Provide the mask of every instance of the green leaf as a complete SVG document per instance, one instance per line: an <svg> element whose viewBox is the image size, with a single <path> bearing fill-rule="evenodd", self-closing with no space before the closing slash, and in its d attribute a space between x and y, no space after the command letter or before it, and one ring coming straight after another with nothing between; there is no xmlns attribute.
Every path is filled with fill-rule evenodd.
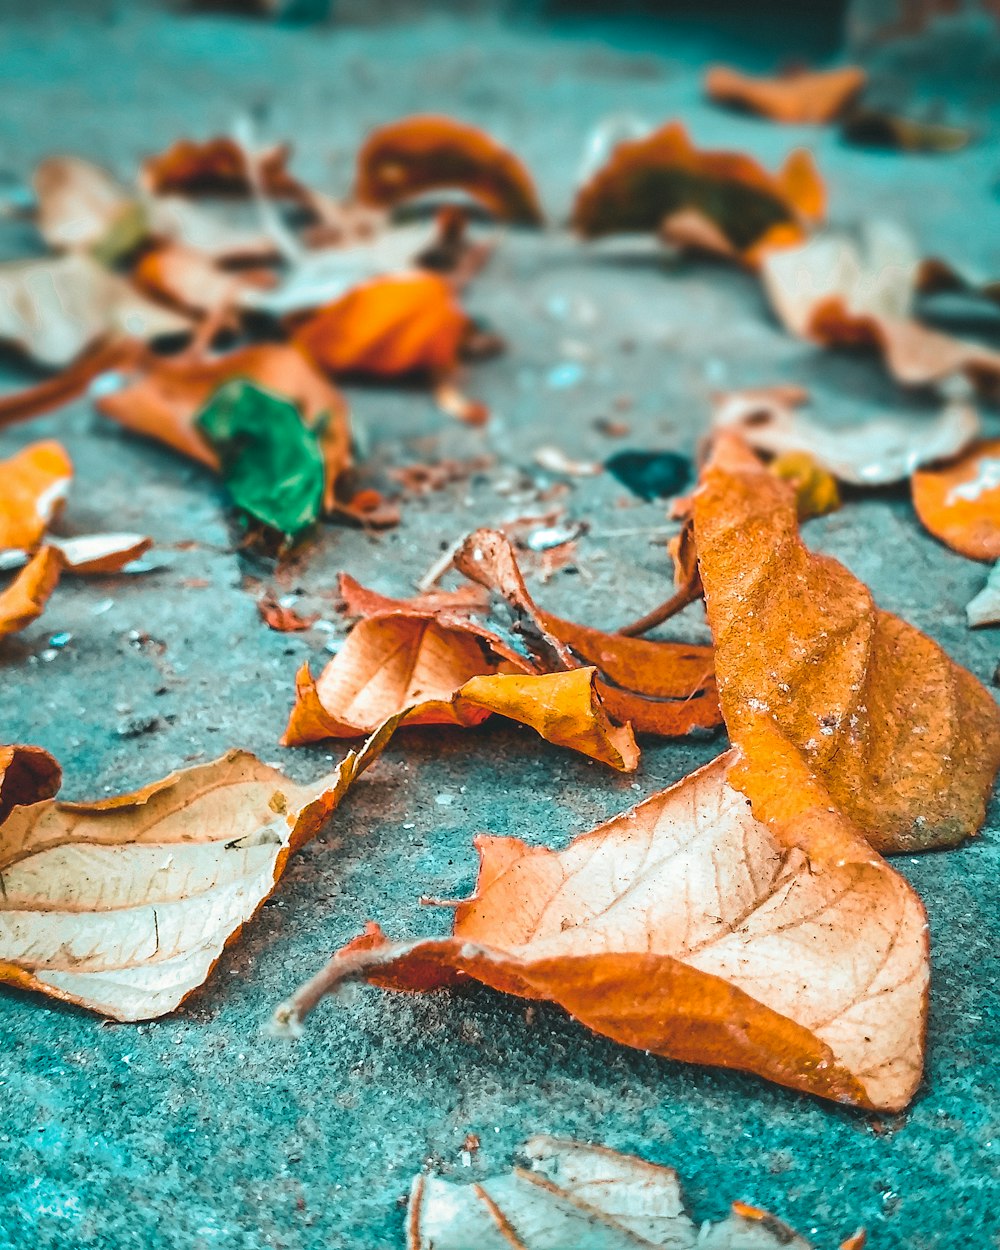
<svg viewBox="0 0 1000 1250"><path fill-rule="evenodd" d="M324 461L316 432L305 424L297 408L291 402L241 379L228 381L215 392L195 421L220 456L223 479L235 504L256 519L292 538L316 521L321 511L324 483Z"/></svg>

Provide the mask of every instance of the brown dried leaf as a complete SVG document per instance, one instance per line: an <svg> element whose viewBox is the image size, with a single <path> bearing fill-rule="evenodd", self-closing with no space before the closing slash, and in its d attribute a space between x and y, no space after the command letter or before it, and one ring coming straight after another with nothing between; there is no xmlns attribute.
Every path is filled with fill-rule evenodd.
<svg viewBox="0 0 1000 1250"><path fill-rule="evenodd" d="M58 791L61 780L61 769L57 761L41 747L22 745L0 746L0 823L4 820L14 807L36 803L53 795Z"/></svg>
<svg viewBox="0 0 1000 1250"><path fill-rule="evenodd" d="M774 1216L738 1201L723 1221L700 1228L687 1214L677 1172L604 1147L536 1135L520 1149L529 1166L516 1166L511 1173L463 1185L429 1175L417 1175L412 1186L407 1224L409 1250L558 1250L809 1250L808 1244Z"/></svg>
<svg viewBox="0 0 1000 1250"><path fill-rule="evenodd" d="M732 433L722 437L693 498L695 535L709 621L713 631L720 700L729 735L757 780L750 786L736 768L734 785L746 788L760 819L800 817L800 804L824 810L831 800L881 852L910 851L957 844L979 828L1000 759L1000 710L990 694L925 635L876 606L868 589L835 560L809 551L799 536L793 491L765 470Z"/></svg>
<svg viewBox="0 0 1000 1250"><path fill-rule="evenodd" d="M17 575L12 583L0 592L0 639L20 631L40 616L63 571L64 561L58 550L50 546L43 546Z"/></svg>
<svg viewBox="0 0 1000 1250"><path fill-rule="evenodd" d="M90 804L47 802L16 810L0 827L0 981L71 1002L119 1020L145 1020L170 1012L206 980L222 952L273 889L291 853L319 831L355 778L378 756L392 731L392 724L380 730L358 753L350 753L334 772L313 785L300 786L246 752L234 751L215 762L175 773L136 792Z"/></svg>
<svg viewBox="0 0 1000 1250"><path fill-rule="evenodd" d="M390 988L421 991L460 984L469 976L503 992L556 1002L593 1030L624 1044L672 1058L751 1071L792 1088L864 1107L897 1110L909 1103L921 1076L928 973L926 926L922 905L913 890L828 806L790 822L761 823L726 776L737 755L731 751L671 788L577 839L560 853L507 838L477 838L481 861L477 892L455 910L453 937L391 944L375 926L336 955L329 965L277 1011L277 1020L293 1030L326 993L359 977Z"/></svg>
<svg viewBox="0 0 1000 1250"><path fill-rule="evenodd" d="M705 78L705 90L708 97L719 103L741 107L778 122L792 124L823 124L834 120L863 89L867 80L866 72L859 67L847 66L821 71L796 70L775 78L751 76L726 66L719 65L708 68Z"/></svg>

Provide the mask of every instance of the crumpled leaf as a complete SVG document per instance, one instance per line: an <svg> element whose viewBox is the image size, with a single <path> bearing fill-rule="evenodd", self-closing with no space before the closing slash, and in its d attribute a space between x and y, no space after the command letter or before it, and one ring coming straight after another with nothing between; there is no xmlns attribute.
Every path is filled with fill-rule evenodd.
<svg viewBox="0 0 1000 1250"><path fill-rule="evenodd" d="M506 993L556 1002L588 1027L619 1042L671 1058L745 1070L828 1099L882 1110L899 1110L911 1100L921 1075L928 972L926 921L918 896L832 809L819 809L794 822L759 822L726 775L739 754L732 750L677 784L556 851L510 838L479 837L480 869L476 893L456 907L452 937L393 944L373 925L277 1011L276 1020L293 1031L324 994L360 977L389 988L422 991L461 984L471 977Z"/></svg>
<svg viewBox="0 0 1000 1250"><path fill-rule="evenodd" d="M252 188L246 148L231 136L216 136L204 141L180 139L164 151L145 160L142 167L141 179L144 187L153 194L216 195L249 194ZM276 145L253 154L263 189L269 196L298 198L302 191L301 184L289 174L286 167L291 148L287 145Z"/></svg>
<svg viewBox="0 0 1000 1250"><path fill-rule="evenodd" d="M714 399L713 426L735 430L756 450L777 456L804 452L842 481L871 487L906 480L922 465L956 455L975 439L980 429L979 415L972 405L959 398L948 403L939 417L879 418L856 425L834 428L809 419L795 411L808 400L808 393L796 386L775 386L719 394Z"/></svg>
<svg viewBox="0 0 1000 1250"><path fill-rule="evenodd" d="M45 159L34 170L32 180L38 207L38 228L46 243L55 250L86 250L103 262L109 263L133 250L148 231L148 220L142 204L107 171L88 161L76 157L58 156Z"/></svg>
<svg viewBox="0 0 1000 1250"><path fill-rule="evenodd" d="M54 757L40 747L25 745L0 746L0 823L4 820L14 807L36 803L57 793L61 780L61 769Z"/></svg>
<svg viewBox="0 0 1000 1250"><path fill-rule="evenodd" d="M572 669L584 665L597 667L596 687L607 710L617 720L630 722L636 731L668 736L684 735L695 729L709 729L721 723L710 647L671 642L654 642L609 633L569 622L540 609L529 595L510 543L500 531L477 530L467 538L454 557L455 567L474 581L501 595L519 618L519 627L542 667Z"/></svg>
<svg viewBox="0 0 1000 1250"><path fill-rule="evenodd" d="M808 551L799 536L793 492L763 468L733 435L723 436L693 498L694 531L709 623L713 631L719 695L729 736L760 783L749 790L757 816L766 819L816 790L810 803L822 812L831 801L881 852L912 851L956 844L978 830L1000 761L1000 710L987 690L922 633L876 606L868 589L834 559Z"/></svg>
<svg viewBox="0 0 1000 1250"><path fill-rule="evenodd" d="M256 520L293 539L317 520L323 507L325 464L320 442L314 430L305 424L294 404L239 378L220 386L195 421L219 457L222 477L234 503Z"/></svg>
<svg viewBox="0 0 1000 1250"><path fill-rule="evenodd" d="M526 225L540 224L543 217L534 183L528 170L516 156L481 129L444 116L416 115L382 126L371 133L359 151L355 195L362 203L388 208L429 191L459 189L473 197L497 217Z"/></svg>
<svg viewBox="0 0 1000 1250"><path fill-rule="evenodd" d="M923 525L936 537L961 554L973 559L991 561L1000 560L1000 438L976 444L957 459L941 466L924 468L913 475L912 490L914 507Z"/></svg>
<svg viewBox="0 0 1000 1250"><path fill-rule="evenodd" d="M291 338L318 364L333 374L354 373L383 377L391 377L418 372L447 373L455 369L462 344L470 328L470 319L461 307L448 280L436 274L415 272L379 278L360 285L313 315L296 328Z"/></svg>
<svg viewBox="0 0 1000 1250"><path fill-rule="evenodd" d="M49 535L45 542L62 556L64 572L83 575L95 574L102 575L124 571L153 545L150 537L129 533L105 533L61 538ZM31 560L31 552L15 548L0 551L0 571L7 572L22 568Z"/></svg>
<svg viewBox="0 0 1000 1250"><path fill-rule="evenodd" d="M195 420L212 395L227 382L242 378L265 390L287 399L297 407L305 424L320 438L325 464L325 508L332 506L337 478L351 464L351 437L348 407L342 396L296 348L285 345L269 343L248 346L223 356L191 360L150 357L124 378L125 385L101 394L95 403L100 412L135 433L151 437L217 472L220 466L217 453L199 430Z"/></svg>
<svg viewBox="0 0 1000 1250"><path fill-rule="evenodd" d="M971 628L1000 624L1000 561L992 569L982 590L967 604L966 611L968 623Z"/></svg>
<svg viewBox="0 0 1000 1250"><path fill-rule="evenodd" d="M50 801L15 810L0 827L0 982L41 992L123 1021L150 1019L173 1010L208 977L223 950L271 893L291 854L319 831L355 779L378 757L394 726L388 725L317 784L299 785L244 751L232 751L214 762L174 773L135 792L88 804Z"/></svg>
<svg viewBox="0 0 1000 1250"><path fill-rule="evenodd" d="M810 123L821 124L835 120L861 91L867 80L866 72L859 67L847 66L818 71L795 70L773 78L752 76L723 65L711 66L705 75L705 90L708 97L716 102L740 107L778 122L794 124Z"/></svg>
<svg viewBox="0 0 1000 1250"><path fill-rule="evenodd" d="M10 584L0 592L0 639L24 629L41 615L50 596L59 580L63 567L63 557L53 546L42 546Z"/></svg>
<svg viewBox="0 0 1000 1250"><path fill-rule="evenodd" d="M763 261L762 275L764 286L777 317L791 333L827 346L860 346L876 348L883 356L890 373L905 386L926 386L962 373L984 388L995 388L1000 382L1000 353L928 328L911 317L919 262L909 238L897 228L877 221L860 229L858 241L845 234L827 233L800 246L770 251Z"/></svg>
<svg viewBox="0 0 1000 1250"><path fill-rule="evenodd" d="M34 549L41 540L45 531L64 503L72 480L73 466L64 448L53 439L32 443L10 458L0 462L0 551L10 548Z"/></svg>
<svg viewBox="0 0 1000 1250"><path fill-rule="evenodd" d="M673 122L643 138L619 142L607 164L579 190L573 212L574 227L588 237L623 231L657 231L663 222L681 212L696 213L709 221L739 255L760 253L773 244L800 241L804 236L803 223L823 216L824 197L822 185L807 152L794 152L778 175L770 175L750 157L733 153L701 152L693 147L681 123Z"/></svg>
<svg viewBox="0 0 1000 1250"><path fill-rule="evenodd" d="M343 646L314 683L306 663L296 677L296 699L281 743L290 747L328 738L354 738L367 731L367 724L386 715L400 715L402 723L412 725L447 724L468 727L476 726L495 713L529 726L550 742L573 749L623 771L634 771L639 755L631 728L611 724L594 683L595 669L585 667L562 673L537 674L521 659L502 659L483 645L489 635L466 621L450 629L426 615L405 609L359 621Z"/></svg>
<svg viewBox="0 0 1000 1250"><path fill-rule="evenodd" d="M117 334L145 341L189 332L191 324L187 318L149 301L123 278L106 269L84 252L71 252L59 257L15 262L0 266L0 338L13 344L38 363L57 369L69 364L100 339Z"/></svg>
<svg viewBox="0 0 1000 1250"><path fill-rule="evenodd" d="M679 1178L675 1170L603 1147L541 1135L530 1138L518 1151L529 1166L515 1166L510 1173L465 1185L422 1173L413 1179L407 1221L407 1250L508 1250L724 1250L810 1250L808 1244L773 1215L741 1202L733 1203L731 1214L718 1223L698 1225L687 1215ZM862 1250L865 1235L860 1231L851 1242L855 1250Z"/></svg>

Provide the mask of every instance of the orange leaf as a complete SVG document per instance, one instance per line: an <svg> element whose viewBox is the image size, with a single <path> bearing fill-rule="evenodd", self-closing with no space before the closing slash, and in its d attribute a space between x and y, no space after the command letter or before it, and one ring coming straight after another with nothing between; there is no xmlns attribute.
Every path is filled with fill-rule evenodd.
<svg viewBox="0 0 1000 1250"><path fill-rule="evenodd" d="M180 139L160 154L147 158L142 167L142 181L145 188L155 194L181 193L190 195L245 194L250 191L246 149L229 136L218 136L202 142ZM291 149L286 145L277 145L253 156L258 165L264 190L270 196L299 198L302 186L287 172L286 163Z"/></svg>
<svg viewBox="0 0 1000 1250"><path fill-rule="evenodd" d="M248 289L272 286L275 278L269 271L262 269L233 272L222 269L208 256L201 251L178 244L166 243L147 250L135 265L132 276L137 285L147 293L192 314L212 313L235 306L241 294Z"/></svg>
<svg viewBox="0 0 1000 1250"><path fill-rule="evenodd" d="M22 745L0 746L0 821L4 820L15 806L34 804L53 795L58 791L61 779L61 769L57 761L46 751L39 747Z"/></svg>
<svg viewBox="0 0 1000 1250"><path fill-rule="evenodd" d="M741 749L747 776L734 769L734 784L747 789L759 819L820 818L832 801L880 851L908 851L955 844L978 830L1000 759L1000 711L990 694L925 635L876 606L868 589L834 559L809 552L798 535L794 491L767 471L733 434L724 434L693 498L695 535L708 616L716 644L715 659L722 708L731 741Z"/></svg>
<svg viewBox="0 0 1000 1250"><path fill-rule="evenodd" d="M530 597L508 539L499 531L479 530L469 536L455 557L455 567L472 580L498 593L535 628L530 632L541 636L543 665L550 668L573 668L588 664L598 669L596 687L607 710L617 720L630 722L636 731L669 736L685 735L695 728L711 728L721 723L715 680L711 647L671 642L653 642L609 633L569 622L539 609Z"/></svg>
<svg viewBox="0 0 1000 1250"><path fill-rule="evenodd" d="M751 158L737 153L701 152L692 145L681 123L668 124L644 138L618 144L606 165L578 192L573 214L574 226L587 237L619 231L653 231L680 213L693 213L709 223L704 236L724 240L739 256L751 256L774 232L773 241L787 243L804 238L803 222L822 214L823 188L808 153L793 153L783 171L771 175Z"/></svg>
<svg viewBox="0 0 1000 1250"><path fill-rule="evenodd" d="M741 107L779 122L795 124L808 123L821 124L833 121L862 90L868 80L865 71L857 67L849 66L823 71L799 71L775 78L764 78L749 76L728 66L712 66L704 77L707 97L717 102Z"/></svg>
<svg viewBox="0 0 1000 1250"><path fill-rule="evenodd" d="M913 503L921 522L936 537L963 555L975 560L994 561L1000 559L1000 439L977 444L958 459L940 467L920 469L912 478Z"/></svg>
<svg viewBox="0 0 1000 1250"><path fill-rule="evenodd" d="M40 616L51 594L59 580L64 564L61 554L54 547L42 547L38 552L18 574L10 585L0 593L0 639L23 629Z"/></svg>
<svg viewBox="0 0 1000 1250"><path fill-rule="evenodd" d="M471 322L459 303L449 282L438 274L417 273L387 276L359 285L303 322L293 333L293 341L330 373L355 373L389 377L416 372L447 373L457 366L459 351Z"/></svg>
<svg viewBox="0 0 1000 1250"><path fill-rule="evenodd" d="M155 439L217 472L219 467L218 457L196 427L194 421L213 393L225 383L236 378L246 379L295 403L307 424L314 425L326 415L321 440L326 466L326 506L331 507L336 479L351 463L349 412L342 396L295 347L268 343L243 348L224 356L196 360L149 356L120 390L102 395L95 403L100 412L137 434Z"/></svg>
<svg viewBox="0 0 1000 1250"><path fill-rule="evenodd" d="M373 925L276 1013L279 1021L293 1028L323 995L347 980L361 978L396 989L423 990L458 984L471 977L506 993L555 1001L588 1027L619 1042L671 1058L750 1071L789 1087L858 1106L898 1110L911 1100L921 1075L928 971L925 917L917 895L835 812L794 829L760 823L725 775L736 753L731 751L671 788L577 839L562 853L509 838L477 838L481 862L476 894L457 908L452 937L392 944Z"/></svg>
<svg viewBox="0 0 1000 1250"><path fill-rule="evenodd" d="M0 550L11 548L33 549L40 541L46 529L63 504L72 479L73 467L63 447L55 440L31 444L6 461L0 462Z"/></svg>
<svg viewBox="0 0 1000 1250"><path fill-rule="evenodd" d="M476 199L499 218L530 225L541 223L542 214L532 177L518 158L481 129L442 116L418 115L395 121L372 132L359 152L355 193L362 203L387 208L431 190L460 189Z"/></svg>

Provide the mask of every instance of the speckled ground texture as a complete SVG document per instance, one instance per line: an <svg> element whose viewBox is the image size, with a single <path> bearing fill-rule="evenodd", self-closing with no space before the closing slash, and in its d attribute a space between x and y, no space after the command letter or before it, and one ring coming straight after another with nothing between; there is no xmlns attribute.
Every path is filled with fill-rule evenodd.
<svg viewBox="0 0 1000 1250"><path fill-rule="evenodd" d="M294 860L278 889L203 989L172 1017L140 1026L116 1025L12 991L0 994L0 1247L401 1250L405 1193L421 1167L471 1179L505 1168L519 1142L535 1131L580 1136L677 1167L697 1218L719 1217L736 1197L773 1209L825 1250L864 1223L874 1250L998 1247L997 803L976 842L953 852L897 862L926 900L933 934L933 989L926 1081L908 1114L878 1121L737 1074L686 1067L612 1045L554 1010L479 990L411 999L364 988L317 1011L301 1043L281 1043L262 1032L274 1005L371 917L396 936L443 932L448 914L418 905L418 895L462 896L475 879L471 836L481 829L556 846L709 760L724 740L647 744L638 775L624 778L499 724L466 734L433 729L402 733L318 839ZM139 157L185 133L212 134L245 109L266 104L269 134L294 137L301 175L333 190L347 187L352 152L364 127L413 110L445 110L488 125L529 161L555 219L565 214L586 132L608 113L686 117L700 143L749 150L772 167L794 143L811 142L832 190L832 218L845 223L875 213L906 221L925 249L1000 275L1000 128L953 158L900 157L846 149L833 132L798 131L715 111L699 101L698 64L740 51L666 25L506 27L479 19L291 29L145 7L19 6L6 11L0 34L0 146L5 180L15 183L53 149L86 154L129 175ZM933 412L933 401L894 388L873 359L813 351L778 331L752 278L723 266L576 245L559 228L538 236L510 234L468 301L509 340L507 355L475 369L469 385L495 412L482 432L450 424L419 390L351 389L374 475L393 464L492 454L496 468L404 507L403 525L381 536L327 527L284 585L343 630L332 603L339 569L387 592L405 594L444 546L468 528L532 511L497 488L541 476L532 453L547 442L578 458L600 458L624 446L694 450L712 388L793 380L812 387L817 412L843 424L890 412ZM0 648L0 740L41 742L63 761L66 797L98 797L241 745L307 779L330 767L330 752L277 747L299 662L323 662L328 634L278 635L260 624L241 564L222 495L205 473L107 426L81 401L44 420L0 434L0 456L43 434L64 438L77 467L66 530L137 529L155 536L164 567L144 578L70 581L58 590L43 620ZM880 604L922 628L987 683L998 663L997 631L968 632L962 610L986 574L920 532L904 491L870 494L806 530L809 543L838 557L871 586ZM589 526L577 564L537 590L546 607L597 625L616 626L663 598L669 577L662 507L638 503L608 476L577 481L562 503ZM3 227L7 256L35 247L27 227ZM675 622L677 636L706 638L700 607ZM628 420L632 435L615 441L594 426L608 415ZM483 1142L469 1170L460 1161L468 1132ZM73 638L53 656L48 638L66 630Z"/></svg>

